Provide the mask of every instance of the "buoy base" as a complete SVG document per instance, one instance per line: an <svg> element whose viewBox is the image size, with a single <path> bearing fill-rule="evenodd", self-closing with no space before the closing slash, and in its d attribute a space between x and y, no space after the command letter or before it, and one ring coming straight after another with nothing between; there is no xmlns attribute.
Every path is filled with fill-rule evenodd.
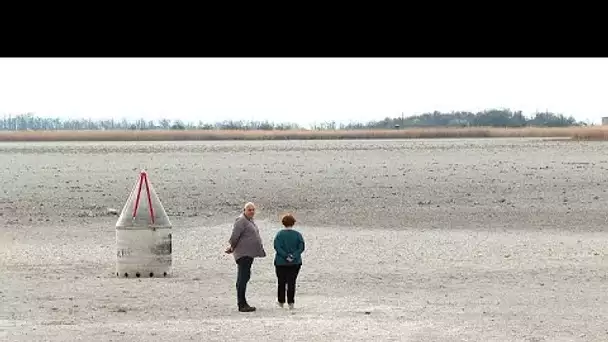
<svg viewBox="0 0 608 342"><path fill-rule="evenodd" d="M153 230L148 229L134 230L129 230L117 229L116 233L117 249L115 274L122 278L137 278L166 277L169 273L172 263L172 250L171 229L162 228Z"/></svg>
<svg viewBox="0 0 608 342"><path fill-rule="evenodd" d="M169 271L167 270L149 269L145 269L133 269L129 270L119 269L116 270L116 277L119 278L166 278L170 276Z"/></svg>

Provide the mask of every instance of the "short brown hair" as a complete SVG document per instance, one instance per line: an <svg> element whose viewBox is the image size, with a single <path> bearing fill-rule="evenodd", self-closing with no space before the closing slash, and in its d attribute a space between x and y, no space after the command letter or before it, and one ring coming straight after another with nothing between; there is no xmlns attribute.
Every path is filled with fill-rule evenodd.
<svg viewBox="0 0 608 342"><path fill-rule="evenodd" d="M296 222L296 221L292 214L287 214L282 217L282 224L286 227L292 227Z"/></svg>

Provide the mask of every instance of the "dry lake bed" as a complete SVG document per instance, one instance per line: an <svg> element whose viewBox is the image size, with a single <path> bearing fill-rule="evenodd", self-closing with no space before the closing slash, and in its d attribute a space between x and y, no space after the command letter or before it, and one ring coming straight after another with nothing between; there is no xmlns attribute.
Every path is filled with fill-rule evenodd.
<svg viewBox="0 0 608 342"><path fill-rule="evenodd" d="M0 143L0 338L9 341L309 341L608 341L608 143L509 138L505 139L307 141ZM169 278L118 279L114 273L116 256L115 225L117 217L110 209L121 210L142 169L146 170L173 224L173 267ZM247 200L258 205L257 219L269 257L255 260L247 297L259 309L252 314L236 311L236 266L232 257L223 253L234 220ZM276 308L272 240L280 225L281 213L294 212L307 243L293 311Z"/></svg>

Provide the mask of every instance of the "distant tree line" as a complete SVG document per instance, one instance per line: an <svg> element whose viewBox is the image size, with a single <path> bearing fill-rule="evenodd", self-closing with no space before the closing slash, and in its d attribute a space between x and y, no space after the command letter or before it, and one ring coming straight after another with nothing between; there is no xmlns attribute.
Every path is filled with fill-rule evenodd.
<svg viewBox="0 0 608 342"><path fill-rule="evenodd" d="M524 116L521 111L513 111L506 109L493 109L476 113L459 111L461 112L442 113L437 111L413 116L393 118L386 118L380 121L373 121L366 124L356 123L342 126L342 128L350 129L365 128L393 128L398 125L401 127L429 127L433 126L456 127L486 126L493 127L519 127L532 126L555 127L576 126L587 125L583 122L578 122L571 116L566 117L562 114L557 114L549 112L538 112L530 117Z"/></svg>
<svg viewBox="0 0 608 342"><path fill-rule="evenodd" d="M420 115L397 117L363 123L338 124L334 121L312 124L311 129L316 130L353 129L390 129L395 128L443 126L462 127L478 126L507 127L539 126L550 127L560 127L586 125L582 122L578 122L571 116L567 117L563 115L548 112L536 113L530 117L524 116L521 111L513 111L506 109L494 109L476 113L468 112L460 112L442 113L437 111ZM38 117L31 113L13 115L5 115L0 122L0 130L6 131L27 130L144 130L161 129L184 130L188 129L225 130L278 130L301 129L300 125L293 123L273 123L266 121L238 121L228 120L212 124L200 121L197 123L163 119L158 121L141 119L130 121L125 119L119 120L63 119Z"/></svg>
<svg viewBox="0 0 608 342"><path fill-rule="evenodd" d="M297 124L283 123L276 124L265 121L238 121L228 120L211 124L200 121L196 123L179 120L174 120L162 119L157 121L141 119L129 121L125 119L119 120L110 119L104 120L78 119L70 119L64 120L57 118L44 118L36 116L30 113L13 116L6 114L0 122L0 130L8 130L12 131L19 130L151 130L155 129L162 130L209 129L232 130L241 130L245 129L254 130L279 130L296 129L300 128Z"/></svg>

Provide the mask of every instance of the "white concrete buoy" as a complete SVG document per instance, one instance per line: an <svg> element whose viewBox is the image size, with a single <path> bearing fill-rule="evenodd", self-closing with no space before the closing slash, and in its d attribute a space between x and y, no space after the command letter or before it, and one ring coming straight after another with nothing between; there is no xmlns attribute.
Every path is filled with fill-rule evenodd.
<svg viewBox="0 0 608 342"><path fill-rule="evenodd" d="M151 184L145 171L141 171L139 178L124 206L116 224L116 242L117 246L116 265L116 276L121 277L165 277L169 274L172 262L172 225L158 197Z"/></svg>

